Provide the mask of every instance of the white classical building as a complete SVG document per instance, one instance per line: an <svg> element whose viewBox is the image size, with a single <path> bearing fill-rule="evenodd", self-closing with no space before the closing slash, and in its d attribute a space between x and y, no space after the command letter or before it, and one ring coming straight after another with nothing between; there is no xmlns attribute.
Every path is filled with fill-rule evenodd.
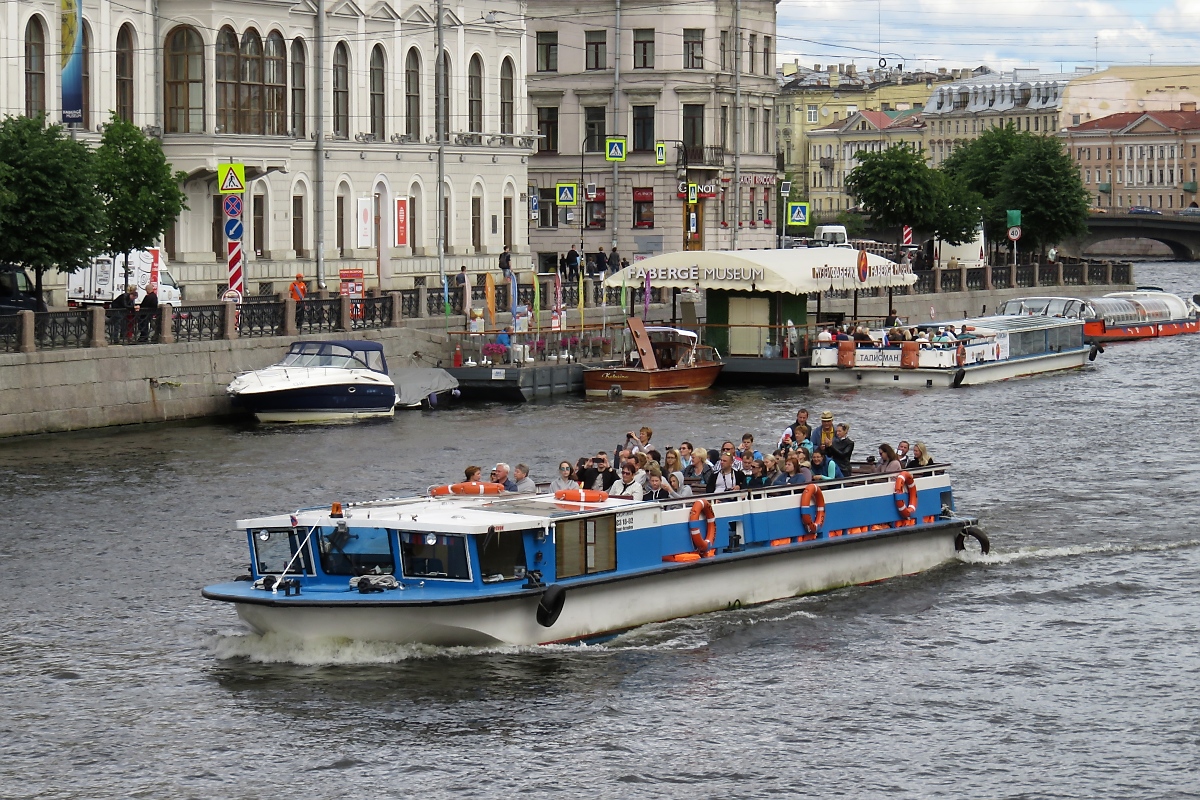
<svg viewBox="0 0 1200 800"><path fill-rule="evenodd" d="M227 282L221 198L215 185L218 162L244 162L248 181L244 215L248 293L280 292L298 271L313 280L318 270L317 248L323 241L322 278L335 287L339 269L363 268L368 288L394 289L412 286L415 278L446 271L495 269L504 244L512 245L515 266L527 266L527 163L533 140L527 139L523 4L515 0L477 0L444 4L443 33L448 89L443 109L435 101L436 3L406 4L384 0L263 0L251 4L220 0L84 0L84 139L95 141L97 129L112 111L161 137L169 161L184 174L188 208L163 243L188 300L216 298ZM24 0L0 6L0 114L46 114L51 121L61 120L59 2ZM444 183L445 258L438 260L438 118L445 118ZM325 223L316 227L319 202Z"/></svg>

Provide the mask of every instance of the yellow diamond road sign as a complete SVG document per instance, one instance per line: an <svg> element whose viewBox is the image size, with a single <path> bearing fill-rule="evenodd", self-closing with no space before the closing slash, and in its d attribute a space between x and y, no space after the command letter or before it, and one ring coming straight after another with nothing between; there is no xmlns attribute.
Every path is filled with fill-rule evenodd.
<svg viewBox="0 0 1200 800"><path fill-rule="evenodd" d="M217 171L219 192L224 194L245 193L245 168L243 163L225 163L218 164Z"/></svg>

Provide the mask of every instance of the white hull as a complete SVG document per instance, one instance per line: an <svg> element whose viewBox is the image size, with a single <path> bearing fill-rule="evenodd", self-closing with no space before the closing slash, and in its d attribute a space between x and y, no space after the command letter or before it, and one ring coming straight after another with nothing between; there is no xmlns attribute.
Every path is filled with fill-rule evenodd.
<svg viewBox="0 0 1200 800"><path fill-rule="evenodd" d="M816 547L805 546L767 551L758 557L666 567L662 572L567 588L564 610L551 628L536 623L537 596L499 598L478 602L425 606L335 605L318 607L295 605L282 607L243 603L236 604L238 614L253 630L300 639L343 638L357 640L444 645L527 645L577 640L619 632L641 625L739 606L751 605L919 572L953 560L958 526L924 527L878 538L835 539Z"/></svg>
<svg viewBox="0 0 1200 800"><path fill-rule="evenodd" d="M825 386L836 387L859 386L913 388L947 388L953 385L957 367L926 369L905 369L897 367L859 367L847 369L832 367L818 367L805 370L809 377L809 385L815 387ZM964 374L960 386L971 386L1068 369L1081 368L1087 360L1089 351L1087 348L1036 356L968 365L962 368Z"/></svg>

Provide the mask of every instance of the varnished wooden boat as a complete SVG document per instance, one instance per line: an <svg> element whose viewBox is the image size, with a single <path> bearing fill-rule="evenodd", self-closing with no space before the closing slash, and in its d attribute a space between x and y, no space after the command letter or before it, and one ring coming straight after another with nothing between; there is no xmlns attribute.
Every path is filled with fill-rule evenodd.
<svg viewBox="0 0 1200 800"><path fill-rule="evenodd" d="M704 390L712 386L724 365L711 347L698 345L698 337L694 332L668 327L645 327L639 318L630 318L627 323L633 338L637 354L637 363L630 365L617 365L588 368L584 370L584 388L587 396L632 397L650 397L663 394Z"/></svg>

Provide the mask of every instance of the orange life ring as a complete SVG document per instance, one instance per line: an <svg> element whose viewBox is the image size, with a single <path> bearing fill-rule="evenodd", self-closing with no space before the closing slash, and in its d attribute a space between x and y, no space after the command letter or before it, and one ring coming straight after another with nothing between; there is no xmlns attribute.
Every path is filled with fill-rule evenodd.
<svg viewBox="0 0 1200 800"><path fill-rule="evenodd" d="M894 491L896 506L901 519L906 520L915 515L917 504L917 491L913 477L908 471L903 471L897 474Z"/></svg>
<svg viewBox="0 0 1200 800"><path fill-rule="evenodd" d="M695 551L702 554L709 552L712 548L716 537L715 512L710 502L706 500L698 500L693 503L689 516L688 528ZM694 524L700 521L701 517L708 521L705 535L700 534L702 526Z"/></svg>
<svg viewBox="0 0 1200 800"><path fill-rule="evenodd" d="M603 491L580 489L564 489L556 491L554 496L556 500L568 501L580 503L600 503L608 500L608 494Z"/></svg>
<svg viewBox="0 0 1200 800"><path fill-rule="evenodd" d="M503 484L490 482L473 481L435 487L429 491L431 496L465 495L499 495L505 491Z"/></svg>
<svg viewBox="0 0 1200 800"><path fill-rule="evenodd" d="M956 352L956 365L960 367L965 366L966 356L965 346L961 343L959 343Z"/></svg>
<svg viewBox="0 0 1200 800"><path fill-rule="evenodd" d="M818 532L825 520L825 503L822 490L815 484L808 484L804 490L800 500L801 520L806 533L811 534ZM815 505L815 512L810 514L809 505Z"/></svg>

